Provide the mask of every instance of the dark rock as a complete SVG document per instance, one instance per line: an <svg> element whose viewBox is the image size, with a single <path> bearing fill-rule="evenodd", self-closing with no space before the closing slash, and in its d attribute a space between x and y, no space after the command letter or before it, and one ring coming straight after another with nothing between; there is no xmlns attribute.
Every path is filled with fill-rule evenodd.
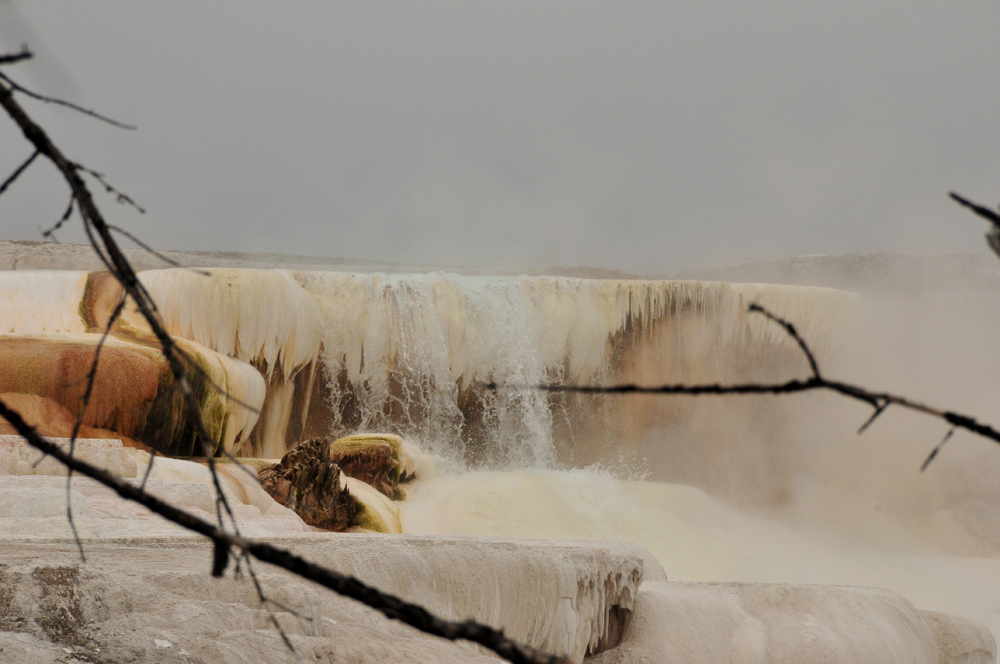
<svg viewBox="0 0 1000 664"><path fill-rule="evenodd" d="M314 439L303 443L286 453L279 463L260 471L259 476L262 487L278 502L295 511L309 526L332 531L344 531L355 524L358 508L355 500L341 481L341 469L330 457L330 441Z"/></svg>

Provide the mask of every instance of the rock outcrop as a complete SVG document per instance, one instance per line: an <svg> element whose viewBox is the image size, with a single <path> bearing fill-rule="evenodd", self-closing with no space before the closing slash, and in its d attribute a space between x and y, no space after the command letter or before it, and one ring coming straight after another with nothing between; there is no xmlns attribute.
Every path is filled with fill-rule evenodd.
<svg viewBox="0 0 1000 664"><path fill-rule="evenodd" d="M188 416L188 405L175 386L172 373L158 346L144 337L112 337L104 338L90 402L85 410L80 412L92 365L103 335L87 333L65 334L0 334L0 393L33 424L40 425L47 436L70 437L78 412L82 420L81 438L117 438L134 447L136 441L167 455L190 456L203 454ZM238 448L256 422L256 414L220 393L215 386L219 386L241 402L258 405L263 402L265 385L262 376L251 366L184 339L177 342L188 358L199 370L188 371L188 379L210 434L228 450ZM0 433L14 433L11 427L0 427Z"/></svg>
<svg viewBox="0 0 1000 664"><path fill-rule="evenodd" d="M336 440L329 447L330 459L339 466L347 476L361 481L373 487L381 493L393 500L402 500L406 494L399 485L414 478L414 465L403 450L402 437L390 434L358 434Z"/></svg>
<svg viewBox="0 0 1000 664"><path fill-rule="evenodd" d="M342 531L350 529L387 533L402 533L399 507L394 501L403 499L405 494L399 484L415 478L414 463L406 453L401 437L389 434L359 434L334 441L314 439L302 443L284 456L279 463L259 471L261 486L278 502L294 510L309 525L325 530Z"/></svg>
<svg viewBox="0 0 1000 664"><path fill-rule="evenodd" d="M295 511L309 525L323 530L342 531L356 525L358 513L358 504L342 480L342 471L330 457L330 441L311 440L303 443L286 454L279 463L263 470L259 474L261 485L276 501Z"/></svg>
<svg viewBox="0 0 1000 664"><path fill-rule="evenodd" d="M76 418L63 406L52 399L31 394L5 392L0 394L0 401L17 411L23 419L41 435L50 438L71 438L76 427ZM103 439L118 440L126 446L149 450L147 446L124 435L114 431L81 424L76 431L77 439ZM0 436L12 436L19 437L15 428L5 420L0 419Z"/></svg>

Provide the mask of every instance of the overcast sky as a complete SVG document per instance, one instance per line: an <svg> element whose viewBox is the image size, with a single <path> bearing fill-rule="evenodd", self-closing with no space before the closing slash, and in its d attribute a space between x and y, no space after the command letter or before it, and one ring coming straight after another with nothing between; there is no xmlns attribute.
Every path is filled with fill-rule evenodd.
<svg viewBox="0 0 1000 664"><path fill-rule="evenodd" d="M37 61L6 68L8 74L40 91L66 95L140 127L138 132L123 131L27 100L23 101L71 157L101 171L149 210L143 217L100 197L109 218L163 249L257 250L410 262L514 267L591 265L640 272L661 272L801 254L858 251L985 251L982 224L945 198L951 188L990 203L1000 199L1000 2L993 0L790 2L712 2L685 0L639 4L571 2L242 3L232 2L0 2L0 47L13 51L25 38L39 51ZM38 162L0 201L1 238L34 239L58 217L69 195L51 166ZM0 179L31 152L12 124L0 122ZM77 230L59 239L80 241Z"/></svg>

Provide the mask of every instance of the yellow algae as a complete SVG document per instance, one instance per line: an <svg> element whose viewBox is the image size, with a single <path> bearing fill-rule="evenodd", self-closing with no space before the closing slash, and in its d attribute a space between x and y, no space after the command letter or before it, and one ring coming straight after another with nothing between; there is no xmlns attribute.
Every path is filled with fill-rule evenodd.
<svg viewBox="0 0 1000 664"><path fill-rule="evenodd" d="M340 476L342 485L348 489L358 508L354 526L366 531L385 533L403 533L402 529L399 506L374 488L363 482L346 476L342 472Z"/></svg>

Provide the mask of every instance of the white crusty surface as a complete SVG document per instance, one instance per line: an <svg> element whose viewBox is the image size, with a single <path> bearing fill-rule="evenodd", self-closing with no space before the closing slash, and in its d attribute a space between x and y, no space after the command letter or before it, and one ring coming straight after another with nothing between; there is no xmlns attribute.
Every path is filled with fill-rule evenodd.
<svg viewBox="0 0 1000 664"><path fill-rule="evenodd" d="M640 588L634 615L618 647L591 658L594 664L713 664L724 662L781 664L820 663L988 664L996 661L996 643L989 631L974 621L949 615L920 611L899 595L885 590L839 586L801 586L780 584L692 583L650 582Z"/></svg>
<svg viewBox="0 0 1000 664"><path fill-rule="evenodd" d="M0 648L7 642L44 654L51 644L84 649L92 661L178 662L181 649L197 662L295 662L296 656L287 651L260 605L250 580L214 579L207 573L212 553L207 541L189 536L84 539L87 563L81 566L74 542L68 539L22 539L7 533L0 535L0 575L9 593L0 609L3 625L18 625L14 635L0 633ZM504 629L508 635L548 650L570 653L578 663L606 619L612 603L630 608L641 579L642 557L634 545L455 537L309 533L270 541L380 588L421 604L438 614L457 621L471 617ZM370 662L474 662L488 659L471 647L426 636L327 591L258 563L255 569L268 596L302 616L275 608L278 620L305 661ZM169 641L170 648L155 645Z"/></svg>

